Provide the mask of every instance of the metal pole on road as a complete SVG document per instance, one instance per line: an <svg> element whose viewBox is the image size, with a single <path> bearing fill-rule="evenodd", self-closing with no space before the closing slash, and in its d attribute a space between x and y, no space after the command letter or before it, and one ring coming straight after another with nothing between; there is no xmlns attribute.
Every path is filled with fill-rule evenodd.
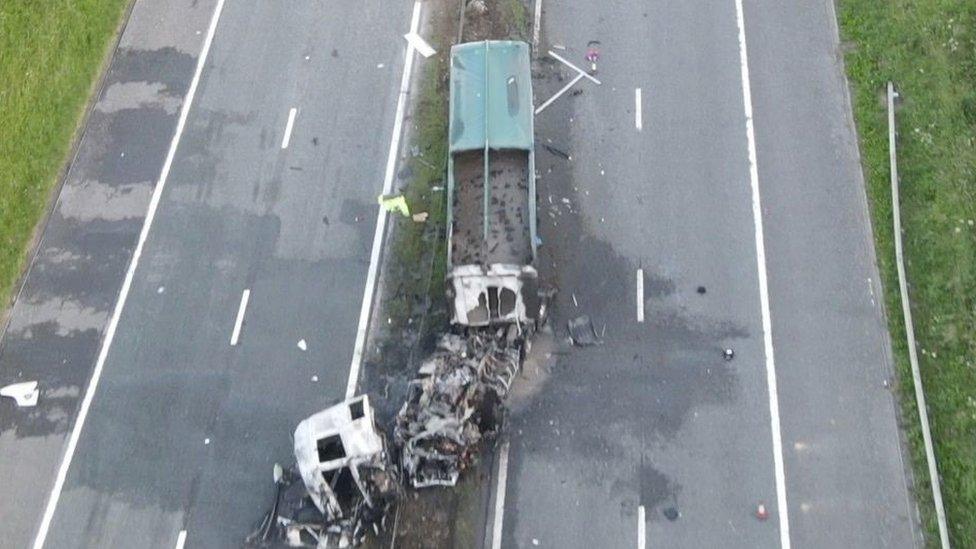
<svg viewBox="0 0 976 549"><path fill-rule="evenodd" d="M939 475L932 440L917 354L915 335L907 286L907 282L903 255L902 232L899 203L899 184L897 168L894 105L895 92L892 82L887 83L887 99L890 173L896 259L901 301L908 344L909 356L916 400L932 490L932 495L937 517L941 544L942 549L949 549L950 545L945 511L943 502Z"/></svg>

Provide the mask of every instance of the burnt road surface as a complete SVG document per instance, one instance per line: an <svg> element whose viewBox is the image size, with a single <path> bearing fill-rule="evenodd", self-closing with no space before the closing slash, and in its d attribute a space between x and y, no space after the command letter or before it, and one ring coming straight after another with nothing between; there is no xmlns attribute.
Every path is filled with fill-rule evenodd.
<svg viewBox="0 0 976 549"><path fill-rule="evenodd" d="M377 196L383 185L406 48L402 35L410 29L413 2L372 0L325 4L311 0L282 3L203 0L137 0L8 326L0 350L0 385L38 379L42 393L36 408L17 408L11 398L0 401L0 482L4 495L0 533L2 547L29 547L42 527L49 547L173 547L184 541L188 547L237 547L272 502L272 463L291 459L291 433L298 420L344 397L375 230ZM204 45L213 36L165 185L82 431L50 521L42 524L42 518L143 224ZM223 6L212 35L209 31L218 4Z"/></svg>
<svg viewBox="0 0 976 549"><path fill-rule="evenodd" d="M829 1L769 4L746 0L739 14L736 1L645 2L544 0L535 93L539 105L576 74L544 54L548 48L582 66L588 41L600 40L599 85L585 80L536 117L542 272L560 288L553 319L554 344L537 343L508 427L510 449L507 462L504 503L489 523L503 532L494 547L911 547L920 543L896 419L896 403L885 382L893 376L865 196L832 5ZM566 320L589 313L603 345L572 349L566 342ZM769 341L765 341L763 295L768 296ZM747 128L746 103L754 112L754 141ZM740 26L748 48L747 71L740 43ZM755 518L759 503L766 505L768 520ZM757 160L755 175L750 169L750 140ZM759 262L757 238L763 238L765 259ZM724 348L735 349L732 361L723 360ZM773 441L777 415L781 446ZM778 400L770 391L773 366ZM571 155L569 161L543 145Z"/></svg>

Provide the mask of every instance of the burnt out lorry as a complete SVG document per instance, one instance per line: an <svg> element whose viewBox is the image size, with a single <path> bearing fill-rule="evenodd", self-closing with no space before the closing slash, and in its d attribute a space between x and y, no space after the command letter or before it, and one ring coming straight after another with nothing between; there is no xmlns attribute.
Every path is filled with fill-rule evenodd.
<svg viewBox="0 0 976 549"><path fill-rule="evenodd" d="M401 481L415 488L455 485L462 471L470 464L479 443L494 436L500 428L503 402L520 370L528 338L544 314L534 264L537 248L533 118L529 46L521 41L483 41L456 45L451 49L448 184L448 259L447 291L452 310L452 330L441 337L434 352L423 361L414 379L408 383L406 398L393 425L393 448L387 449L385 431L377 423L368 396L358 396L314 414L300 423L294 434L295 466L287 470L275 465L276 494L273 506L247 541L247 546L342 547L358 545L370 534L385 529L390 508L401 496Z"/></svg>
<svg viewBox="0 0 976 549"><path fill-rule="evenodd" d="M529 322L538 315L537 271L533 265L537 248L534 134L529 45L519 41L484 41L455 45L451 51L450 81L449 148L447 183L448 269L447 292L452 308L452 323L472 327Z"/></svg>
<svg viewBox="0 0 976 549"><path fill-rule="evenodd" d="M529 45L518 41L486 41L458 44L451 49L450 82L447 237L448 246L446 290L451 309L452 333L443 336L432 354L421 365L415 379L409 383L406 401L395 419L394 440L399 452L402 477L415 488L456 485L462 471L472 462L481 441L494 437L500 428L503 402L520 370L528 339L544 311L534 262L537 248L534 137Z"/></svg>

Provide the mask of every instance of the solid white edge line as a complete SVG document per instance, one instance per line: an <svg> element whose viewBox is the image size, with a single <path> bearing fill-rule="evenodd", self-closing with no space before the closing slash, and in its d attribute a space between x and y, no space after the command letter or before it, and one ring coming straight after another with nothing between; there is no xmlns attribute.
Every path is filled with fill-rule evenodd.
<svg viewBox="0 0 976 549"><path fill-rule="evenodd" d="M640 505L638 508L637 541L637 549L645 549L646 545L646 511L644 505Z"/></svg>
<svg viewBox="0 0 976 549"><path fill-rule="evenodd" d="M369 319L375 290L378 267L388 212L383 207L378 207L376 227L373 240L369 267L363 297L346 392L346 398L352 398L355 394L358 383ZM402 130L406 100L409 90L415 50L408 40L405 55L405 62L396 109L394 123L384 179L383 195L391 193L396 162ZM421 6L421 1L417 0L414 5L410 29L410 33L416 33L419 26Z"/></svg>
<svg viewBox="0 0 976 549"><path fill-rule="evenodd" d="M896 138L893 83L889 81L887 85L887 101L890 179L892 204L893 229L897 271L899 279L899 288L914 388L921 429L934 505L936 512L941 548L949 549L950 542L938 468L931 435L930 426L918 359L914 328L904 260L900 206L899 179L897 167Z"/></svg>
<svg viewBox="0 0 976 549"><path fill-rule="evenodd" d="M284 133L283 139L281 145L281 149L285 149L289 146L291 134L292 134L294 124L297 113L297 108L292 108L290 109Z"/></svg>
<svg viewBox="0 0 976 549"><path fill-rule="evenodd" d="M500 549L502 540L503 528L503 519L507 485L508 462L509 456L509 443L505 442L500 449L499 460L498 477L496 487L496 495L494 513L492 536L492 549Z"/></svg>
<svg viewBox="0 0 976 549"><path fill-rule="evenodd" d="M642 91L639 87L635 89L635 125L637 130L642 132Z"/></svg>
<svg viewBox="0 0 976 549"><path fill-rule="evenodd" d="M533 51L538 50L540 37L542 2L544 0L535 0L533 35Z"/></svg>
<svg viewBox="0 0 976 549"><path fill-rule="evenodd" d="M245 289L242 294L240 303L233 330L230 341L230 346L236 346L238 342L248 302L249 301L250 289Z"/></svg>
<svg viewBox="0 0 976 549"><path fill-rule="evenodd" d="M637 323L644 323L644 280L643 269L641 268L637 270L636 279L636 295L637 317Z"/></svg>
<svg viewBox="0 0 976 549"><path fill-rule="evenodd" d="M175 549L183 549L186 541L187 534L186 530L181 530L178 535L177 540L175 545Z"/></svg>
<svg viewBox="0 0 976 549"><path fill-rule="evenodd" d="M774 466L781 549L789 549L791 545L789 530L789 525L778 396L768 290L768 284L761 201L756 150L751 92L742 0L735 0L744 111L746 124L749 170L752 199L752 210L754 221L757 269L760 299L768 393Z"/></svg>
<svg viewBox="0 0 976 549"><path fill-rule="evenodd" d="M217 0L217 2L186 97L183 103L175 132L162 168L159 180L153 192L144 222L101 346L95 366L73 428L33 545L34 549L43 548L78 442L97 388L104 365L116 331L121 313L124 307L142 251L156 213L188 115L206 61L225 0Z"/></svg>

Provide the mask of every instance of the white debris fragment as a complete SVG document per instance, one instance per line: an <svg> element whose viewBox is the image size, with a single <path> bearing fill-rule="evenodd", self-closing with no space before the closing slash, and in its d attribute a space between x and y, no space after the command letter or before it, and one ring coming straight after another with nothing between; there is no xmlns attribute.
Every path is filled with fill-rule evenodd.
<svg viewBox="0 0 976 549"><path fill-rule="evenodd" d="M317 375L313 375L311 378L312 383L313 382L317 382L319 381L319 377Z"/></svg>
<svg viewBox="0 0 976 549"><path fill-rule="evenodd" d="M37 381L29 381L25 382L21 382L8 385L0 389L0 396L8 397L14 399L19 407L32 407L37 404L39 393Z"/></svg>
<svg viewBox="0 0 976 549"><path fill-rule="evenodd" d="M204 443L205 445L209 445L211 441L210 438L205 438Z"/></svg>
<svg viewBox="0 0 976 549"><path fill-rule="evenodd" d="M300 339L297 344L297 346L300 350L305 351L307 350L307 344L305 340L304 339Z"/></svg>
<svg viewBox="0 0 976 549"><path fill-rule="evenodd" d="M436 50L429 45L424 39L414 32L404 34L404 37L410 45L414 47L420 54L426 58L428 58L436 53Z"/></svg>
<svg viewBox="0 0 976 549"><path fill-rule="evenodd" d="M159 286L157 289L157 293L160 294L164 293L165 289L165 287L163 286Z"/></svg>

